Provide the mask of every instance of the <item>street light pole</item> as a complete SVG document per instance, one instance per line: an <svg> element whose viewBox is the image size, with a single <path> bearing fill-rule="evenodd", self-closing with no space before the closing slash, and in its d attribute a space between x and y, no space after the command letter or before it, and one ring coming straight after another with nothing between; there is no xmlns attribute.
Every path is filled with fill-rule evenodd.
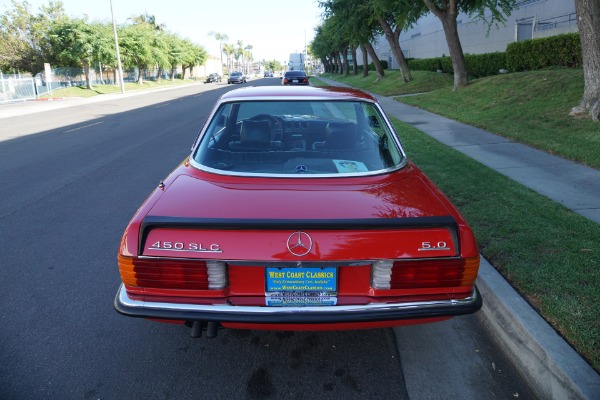
<svg viewBox="0 0 600 400"><path fill-rule="evenodd" d="M117 62L118 66L118 77L119 83L121 90L122 95L125 93L122 68L120 54L118 40L116 25L112 0L110 0L111 11L113 27L114 38L115 42Z"/></svg>
<svg viewBox="0 0 600 400"><path fill-rule="evenodd" d="M303 70L307 73L306 63L307 53L306 34L306 30L304 30L304 49Z"/></svg>

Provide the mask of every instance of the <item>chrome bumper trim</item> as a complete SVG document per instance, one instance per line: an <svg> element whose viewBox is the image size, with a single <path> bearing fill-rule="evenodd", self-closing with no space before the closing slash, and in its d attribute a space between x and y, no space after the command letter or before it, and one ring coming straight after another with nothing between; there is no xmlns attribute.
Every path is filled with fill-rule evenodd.
<svg viewBox="0 0 600 400"><path fill-rule="evenodd" d="M337 306L277 307L183 304L139 301L131 299L127 294L125 287L122 283L114 302L115 309L121 314L134 317L185 320L196 320L220 322L259 323L279 323L283 324L302 323L314 324L325 323L360 322L388 321L461 315L473 313L480 309L482 305L482 298L476 286L469 297L459 300L430 301L402 303Z"/></svg>

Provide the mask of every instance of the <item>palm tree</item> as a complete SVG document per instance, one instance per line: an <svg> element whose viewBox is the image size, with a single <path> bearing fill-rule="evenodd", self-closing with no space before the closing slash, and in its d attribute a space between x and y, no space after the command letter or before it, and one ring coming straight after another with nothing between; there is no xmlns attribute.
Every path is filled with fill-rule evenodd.
<svg viewBox="0 0 600 400"><path fill-rule="evenodd" d="M237 62L241 56L241 62L238 62L238 69L241 70L243 69L244 59L244 48L243 41L238 39L237 44L237 46L234 56L235 58Z"/></svg>
<svg viewBox="0 0 600 400"><path fill-rule="evenodd" d="M214 36L216 40L220 41L219 42L220 50L220 59L221 75L223 75L223 64L222 55L224 50L223 47L223 42L228 40L229 38L227 34L212 31L207 35L212 36Z"/></svg>
<svg viewBox="0 0 600 400"><path fill-rule="evenodd" d="M246 73L249 73L249 68L248 64L253 60L251 49L252 51L253 47L252 45L248 45L244 47L245 52L244 53L244 57L245 57L247 61L246 68Z"/></svg>
<svg viewBox="0 0 600 400"><path fill-rule="evenodd" d="M226 54L227 58L227 65L228 73L232 72L231 71L231 56L235 53L235 49L233 45L234 44L227 44L227 43L223 45L223 52Z"/></svg>
<svg viewBox="0 0 600 400"><path fill-rule="evenodd" d="M161 23L162 24L157 24L155 15L149 15L146 11L146 13L135 16L128 18L135 24L147 24L151 26L153 30L155 30L159 32L162 32L166 30L166 25Z"/></svg>

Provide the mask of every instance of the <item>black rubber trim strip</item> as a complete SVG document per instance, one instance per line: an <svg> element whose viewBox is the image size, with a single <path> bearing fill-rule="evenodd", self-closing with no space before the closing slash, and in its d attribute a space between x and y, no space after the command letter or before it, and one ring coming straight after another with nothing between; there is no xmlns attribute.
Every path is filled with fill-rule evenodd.
<svg viewBox="0 0 600 400"><path fill-rule="evenodd" d="M483 302L478 288L474 286L474 298L471 303L441 306L437 307L411 308L399 310L369 310L361 312L341 312L332 307L332 312L306 313L285 313L283 307L281 313L267 314L258 314L250 313L246 314L221 312L217 313L203 311L171 310L131 307L123 305L119 300L118 292L114 302L114 306L117 312L123 315L131 317L164 319L171 320L199 321L214 322L230 322L256 324L322 324L391 321L465 315L474 313L482 307Z"/></svg>
<svg viewBox="0 0 600 400"><path fill-rule="evenodd" d="M450 216L426 217L392 218L346 219L223 219L201 218L189 218L162 216L146 216L142 222L140 230L139 250L140 254L144 248L150 230L157 228L192 229L227 230L309 230L347 230L360 229L379 230L399 228L408 229L442 227L450 228L454 239L458 242L458 227L454 218Z"/></svg>

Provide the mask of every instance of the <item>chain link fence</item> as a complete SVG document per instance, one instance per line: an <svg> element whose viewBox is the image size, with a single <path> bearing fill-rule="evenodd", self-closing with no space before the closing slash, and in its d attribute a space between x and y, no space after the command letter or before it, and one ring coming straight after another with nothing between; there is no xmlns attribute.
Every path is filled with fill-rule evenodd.
<svg viewBox="0 0 600 400"><path fill-rule="evenodd" d="M13 75L8 75L0 73L0 102L7 102L29 100L37 98L34 79L29 75L23 75L19 74Z"/></svg>
<svg viewBox="0 0 600 400"><path fill-rule="evenodd" d="M83 68L57 68L52 70L48 77L45 72L38 73L34 77L29 74L20 74L10 75L0 73L0 103L19 101L33 100L62 88L76 86L86 86L86 80ZM116 84L116 70L104 68L99 65L98 67L90 70L90 78L92 85ZM141 73L143 80L154 81L159 78L167 80L173 78L171 69L167 71L156 68L144 70ZM123 71L123 78L124 82L136 82L141 74L137 68ZM174 72L175 77L180 76L176 69Z"/></svg>

